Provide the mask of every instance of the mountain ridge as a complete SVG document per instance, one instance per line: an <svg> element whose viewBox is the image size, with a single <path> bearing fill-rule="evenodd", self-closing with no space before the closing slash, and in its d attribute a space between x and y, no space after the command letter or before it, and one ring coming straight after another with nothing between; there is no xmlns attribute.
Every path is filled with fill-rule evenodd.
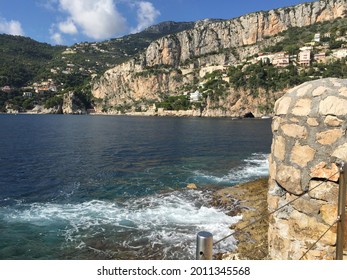
<svg viewBox="0 0 347 280"><path fill-rule="evenodd" d="M228 20L222 21L201 21L196 23L194 28L160 38L149 45L145 51L130 60L107 71L99 80L95 80L92 91L94 98L108 101L96 104L97 112L103 112L116 113L133 112L139 108L143 111L153 113L153 100L163 101L168 96L177 96L187 92L189 84L203 82L203 76L199 74L202 68L217 66L221 69L226 66L238 65L249 56L257 55L266 45L274 45L278 39L277 35L291 27L302 27L322 22L330 21L346 16L347 6L347 0L326 0L304 3L299 5L262 12L256 12ZM267 102L273 102L282 93L274 92L258 92L259 98L252 97L253 93L236 91L232 89L223 89L227 93L222 99L220 95L216 100L211 100L210 95L204 97L204 108L199 107L192 113L207 116L238 116L243 115L250 111L259 116L258 106L268 106Z"/></svg>
<svg viewBox="0 0 347 280"><path fill-rule="evenodd" d="M166 21L147 28L142 32L100 42L79 43L69 47L60 46L59 51L52 53L53 60L45 61L37 75L33 75L24 81L16 82L20 86L30 86L33 82L40 83L50 79L56 82L58 90L51 102L46 96L33 100L19 98L20 93L0 97L0 110L4 111L14 103L23 102L31 104L29 108L38 103L56 104L74 92L83 99L88 108L94 107L96 113L121 114L127 113L156 115L175 114L174 110L182 110L179 114L199 116L228 116L237 117L247 115L259 116L270 113L274 101L283 94L282 89L264 87L264 82L254 74L255 69L263 73L276 71L278 78L297 69L276 70L249 66L250 70L246 69L248 58L279 44L285 36L285 31L293 27L299 28L346 17L347 4L346 0L324 0L266 11L260 11L225 20L221 19L204 19L194 22L182 22ZM0 76L0 86L12 85L7 77L12 77L3 72ZM250 80L256 80L257 88L239 87L241 80L245 85ZM198 92L199 102L189 102L189 95L193 92ZM2 71L12 68L3 64ZM20 77L24 73L18 71ZM288 83L288 87L296 84Z"/></svg>

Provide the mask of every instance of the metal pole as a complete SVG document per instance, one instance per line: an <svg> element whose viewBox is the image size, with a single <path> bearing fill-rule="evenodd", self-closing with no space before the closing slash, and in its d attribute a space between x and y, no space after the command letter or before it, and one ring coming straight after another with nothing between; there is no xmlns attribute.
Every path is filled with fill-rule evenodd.
<svg viewBox="0 0 347 280"><path fill-rule="evenodd" d="M339 221L337 225L337 232L336 253L336 260L343 260L344 242L345 223L346 201L346 195L347 173L347 165L346 163L342 163L340 167L339 189L338 206L338 219Z"/></svg>
<svg viewBox="0 0 347 280"><path fill-rule="evenodd" d="M213 250L213 236L211 233L204 231L197 233L197 239L196 256L196 260L212 260Z"/></svg>

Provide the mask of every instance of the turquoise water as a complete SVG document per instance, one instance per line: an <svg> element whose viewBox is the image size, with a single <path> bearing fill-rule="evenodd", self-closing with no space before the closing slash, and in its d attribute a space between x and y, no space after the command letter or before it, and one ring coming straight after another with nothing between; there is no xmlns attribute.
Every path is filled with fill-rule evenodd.
<svg viewBox="0 0 347 280"><path fill-rule="evenodd" d="M105 116L20 115L0 115L0 259L193 259L195 254L195 243L196 233L202 230L212 231L216 240L230 234L229 226L239 218L226 215L226 209L215 209L208 204L213 190L268 175L267 156L270 151L271 137L270 120L244 120L189 118L172 118ZM234 248L236 242L231 238L214 250L225 251ZM187 183L194 183L199 187L198 191L186 189Z"/></svg>

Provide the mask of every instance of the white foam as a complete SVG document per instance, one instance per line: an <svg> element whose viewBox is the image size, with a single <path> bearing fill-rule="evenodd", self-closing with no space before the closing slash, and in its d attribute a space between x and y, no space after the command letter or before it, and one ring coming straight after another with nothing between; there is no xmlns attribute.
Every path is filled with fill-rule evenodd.
<svg viewBox="0 0 347 280"><path fill-rule="evenodd" d="M263 177L269 175L269 171L268 154L259 154L255 153L249 158L245 159L241 165L231 170L226 174L222 176L219 176L208 174L200 170L194 172L195 176L209 182L220 184L232 184L244 182L251 179Z"/></svg>
<svg viewBox="0 0 347 280"><path fill-rule="evenodd" d="M4 219L8 222L20 222L52 228L59 228L58 233L64 236L66 243L74 243L75 249L84 248L85 240L101 233L116 236L122 233L129 233L127 239L118 241L130 249L135 246L138 239L142 238L148 240L152 246L160 245L167 249L166 256L175 250L177 255L170 257L179 258L194 253L196 234L200 231L209 231L214 235L214 239L218 240L233 232L228 228L241 218L226 215L222 210L208 206L205 195L201 192L188 190L181 192L175 192L148 197L133 199L120 203L95 200L78 204L59 204L47 203L43 204L37 203L25 206L21 205L18 209L8 208ZM236 241L232 238L217 248L226 251L234 249ZM178 255L180 250L182 255Z"/></svg>

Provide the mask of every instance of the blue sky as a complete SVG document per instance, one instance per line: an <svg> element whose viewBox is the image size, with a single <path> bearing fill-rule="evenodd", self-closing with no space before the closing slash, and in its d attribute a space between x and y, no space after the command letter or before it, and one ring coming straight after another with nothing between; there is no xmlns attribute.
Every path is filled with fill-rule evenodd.
<svg viewBox="0 0 347 280"><path fill-rule="evenodd" d="M149 26L164 21L194 21L207 18L231 19L252 12L294 5L313 1L307 0L211 0L24 0L0 0L0 34L24 35L40 42L46 42L53 45L58 44L69 45L85 41L92 42L105 40L140 31Z"/></svg>

